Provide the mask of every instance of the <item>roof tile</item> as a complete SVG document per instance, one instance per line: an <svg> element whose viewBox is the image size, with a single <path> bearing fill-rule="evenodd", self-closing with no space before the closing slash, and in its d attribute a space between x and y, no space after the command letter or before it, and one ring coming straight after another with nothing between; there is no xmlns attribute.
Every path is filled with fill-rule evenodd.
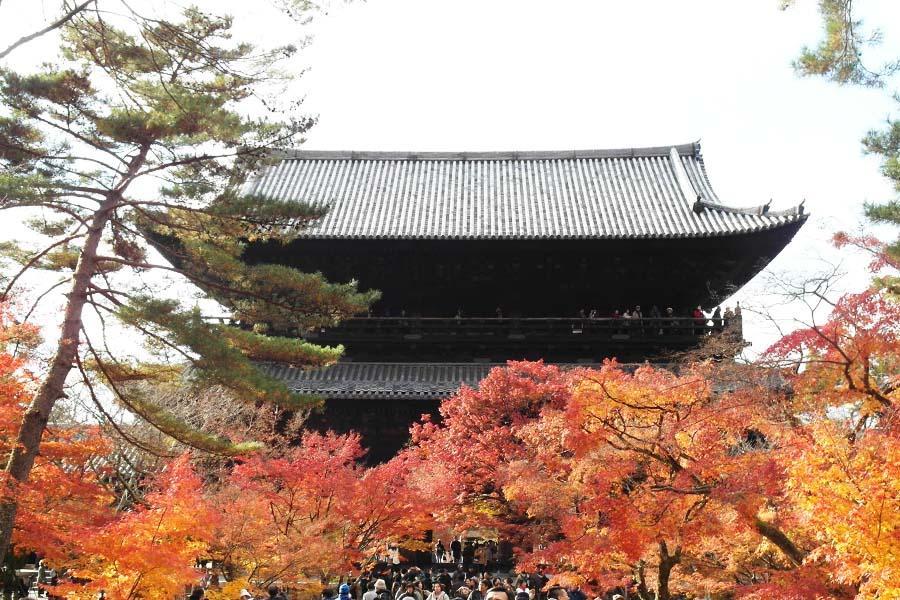
<svg viewBox="0 0 900 600"><path fill-rule="evenodd" d="M806 215L798 208L778 213L755 208L739 209L722 205L709 183L698 143L671 147L545 152L414 153L297 151L285 155L279 163L264 170L244 186L243 193L328 207L328 213L301 233L306 238L471 239L546 238L629 238L708 237L766 230L805 220ZM699 197L703 210L694 211L694 203Z"/></svg>

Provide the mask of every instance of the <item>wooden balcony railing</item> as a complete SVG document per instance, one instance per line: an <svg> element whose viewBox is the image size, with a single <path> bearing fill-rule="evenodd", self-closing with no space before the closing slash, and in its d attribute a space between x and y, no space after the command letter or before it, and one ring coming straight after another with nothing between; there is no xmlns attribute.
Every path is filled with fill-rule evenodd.
<svg viewBox="0 0 900 600"><path fill-rule="evenodd" d="M673 317L633 319L611 318L489 318L379 317L364 317L344 320L336 327L318 329L305 333L304 337L322 342L415 340L428 341L494 339L517 340L551 338L614 340L649 340L664 338L697 338L715 333L727 333L738 338L742 335L740 319L720 320Z"/></svg>

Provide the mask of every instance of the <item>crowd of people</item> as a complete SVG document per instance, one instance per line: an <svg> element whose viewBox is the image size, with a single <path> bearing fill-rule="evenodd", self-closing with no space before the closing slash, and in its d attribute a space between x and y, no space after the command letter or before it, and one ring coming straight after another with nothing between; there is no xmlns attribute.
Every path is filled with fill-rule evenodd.
<svg viewBox="0 0 900 600"><path fill-rule="evenodd" d="M44 560L37 560L36 556L32 554L31 563L26 563L24 567L19 569L12 569L9 565L5 564L0 567L0 598L8 598L15 600L22 598L36 598L47 597L46 586L57 585L59 577L56 571L48 566Z"/></svg>
<svg viewBox="0 0 900 600"><path fill-rule="evenodd" d="M681 313L669 306L662 310L656 305L652 305L648 311L644 311L640 305L604 312L596 308L590 309L584 308L579 310L576 316L580 322L622 321L620 328L627 328L632 325L639 326L647 326L649 332L658 332L661 336L668 328L683 327L686 321L709 330L725 329L741 320L741 310L740 303L736 303L735 308L718 306L708 313L700 305L685 313ZM507 313L501 306L497 306L493 316L497 319L516 319L523 318L517 313ZM420 318L418 314L409 316L404 308L396 315L392 315L390 310L386 310L384 316L388 317L411 318ZM460 307L453 317L458 320L468 317ZM374 315L370 312L369 317Z"/></svg>
<svg viewBox="0 0 900 600"><path fill-rule="evenodd" d="M458 564L452 567L438 566L423 568L412 566L396 569L372 570L340 585L336 593L333 588L322 591L321 600L589 600L580 589L548 585L550 578L542 566L532 573L491 573ZM623 600L624 590L612 590L609 595L601 596L593 600Z"/></svg>
<svg viewBox="0 0 900 600"><path fill-rule="evenodd" d="M672 307L668 307L662 312L657 305L651 306L650 310L645 313L640 305L636 305L632 308L617 309L608 315L603 315L596 309L580 309L578 317L580 325L592 325L595 320L612 321L612 327L619 333L628 333L636 331L646 334L662 335L676 333L683 333L688 328L696 335L707 334L735 329L740 330L742 315L740 304L736 303L734 308L726 306L723 313L722 307L718 306L708 313L699 305L691 310L689 315L677 314Z"/></svg>

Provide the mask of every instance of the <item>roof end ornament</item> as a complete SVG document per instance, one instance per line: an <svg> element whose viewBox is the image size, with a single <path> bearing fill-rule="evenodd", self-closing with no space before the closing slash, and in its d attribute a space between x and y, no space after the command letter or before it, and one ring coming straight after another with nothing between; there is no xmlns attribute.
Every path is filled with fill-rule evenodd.
<svg viewBox="0 0 900 600"><path fill-rule="evenodd" d="M696 214L700 214L706 209L702 196L698 194L694 203L693 204L692 209Z"/></svg>

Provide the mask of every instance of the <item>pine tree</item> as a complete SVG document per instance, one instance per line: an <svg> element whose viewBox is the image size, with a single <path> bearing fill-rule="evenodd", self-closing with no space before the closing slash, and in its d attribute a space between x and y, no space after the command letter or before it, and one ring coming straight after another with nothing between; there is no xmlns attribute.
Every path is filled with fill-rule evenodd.
<svg viewBox="0 0 900 600"><path fill-rule="evenodd" d="M867 29L862 19L854 11L853 0L820 0L819 11L822 23L823 37L815 48L805 47L793 65L800 76L822 77L841 85L856 85L881 89L889 86L900 71L900 56L879 66L873 66L868 63L866 49L881 44L884 34L878 29ZM881 156L883 175L891 180L896 191L900 193L900 120L891 117L883 130L872 130L863 139L864 152ZM867 203L864 208L866 216L873 222L900 226L900 200L895 198L882 203ZM880 277L875 280L878 285L887 289L894 295L900 295L900 281L895 277ZM900 236L884 248L887 254L895 263L900 261ZM782 0L782 6L786 8L793 4L795 0ZM900 97L895 94L894 99L900 102Z"/></svg>
<svg viewBox="0 0 900 600"><path fill-rule="evenodd" d="M16 515L15 485L28 480L51 412L68 384L79 383L103 414L107 414L97 384L102 381L125 407L187 446L227 455L249 448L193 429L153 403L151 382L182 378L198 386L215 384L249 403L272 402L288 408L309 407L317 399L294 393L253 366L253 360L277 360L309 367L335 362L343 350L263 334L265 327L305 329L327 325L365 310L377 294L357 291L355 282L337 284L287 267L242 262L243 247L251 241L290 242L307 223L323 214L323 207L240 195L238 186L278 150L297 145L313 119L272 110L263 100L262 91L286 77L275 69L297 49L288 46L265 51L230 40L231 19L189 8L175 21L138 14L123 3L122 12L81 11L62 26L61 60L27 75L0 67L0 209L38 215L27 223L47 241L43 248L30 250L5 242L3 250L18 265L2 283L0 300L21 284L23 275L34 269L53 269L65 275L50 288L68 287L58 341L24 417L5 468L10 489L0 504L0 560L7 551ZM237 328L211 322L182 300L182 287L167 296L147 283L146 276L159 271L196 286L228 309L234 321L257 328ZM147 345L130 357L109 349L104 335L113 319ZM85 325L86 315L103 324L102 334ZM159 258L155 249L164 248L169 263Z"/></svg>

